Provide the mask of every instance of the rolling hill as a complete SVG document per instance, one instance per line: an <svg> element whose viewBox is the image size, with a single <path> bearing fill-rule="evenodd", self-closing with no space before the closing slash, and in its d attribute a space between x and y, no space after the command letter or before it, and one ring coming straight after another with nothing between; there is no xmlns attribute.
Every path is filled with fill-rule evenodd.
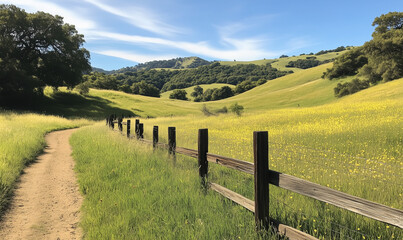
<svg viewBox="0 0 403 240"><path fill-rule="evenodd" d="M192 114L202 114L200 110L205 105L212 110L216 110L225 106L228 107L232 104L237 103L245 107L245 113L251 113L261 111L267 111L272 109L313 107L334 102L345 101L349 99L356 99L353 101L370 101L376 97L380 98L384 96L399 98L403 97L403 89L396 87L403 83L402 78L389 83L380 84L371 88L350 96L339 99L334 96L333 90L337 83L351 80L353 76L331 81L320 78L322 74L327 68L331 67L332 63L328 63L312 68L296 72L270 81L253 89L233 97L217 101L200 103L187 101L169 99L165 96L158 98L136 95L110 90L103 90L91 89L88 96L81 96L74 92L69 94L62 91L54 95L49 92L46 94L52 97L47 104L37 108L35 111L51 113L59 115L63 114L70 117L82 117L84 113L94 118L102 118L106 115L112 113L131 115L137 115L143 117L180 116Z"/></svg>

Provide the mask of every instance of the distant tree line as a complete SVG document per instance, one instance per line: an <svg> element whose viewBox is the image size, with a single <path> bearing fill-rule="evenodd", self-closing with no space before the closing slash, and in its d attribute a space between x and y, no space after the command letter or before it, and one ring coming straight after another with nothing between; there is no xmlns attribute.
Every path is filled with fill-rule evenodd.
<svg viewBox="0 0 403 240"><path fill-rule="evenodd" d="M174 89L180 89L201 84L224 83L235 85L247 80L255 81L259 81L260 79L269 80L283 76L293 72L291 71L280 71L270 65L240 64L232 66L221 65L220 63L216 62L209 65L198 67L200 68L178 71L175 73L169 81L165 83L161 89L162 91L166 91Z"/></svg>
<svg viewBox="0 0 403 240"><path fill-rule="evenodd" d="M315 67L319 65L327 63L333 61L333 59L326 60L322 61L317 60L316 57L312 56L313 57L306 57L306 59L298 59L295 61L291 61L285 66L288 67L292 67L304 69Z"/></svg>
<svg viewBox="0 0 403 240"><path fill-rule="evenodd" d="M337 49L327 50L322 50L316 53L315 55L321 55L332 52L340 52L348 49L349 47L340 46L340 47L335 48Z"/></svg>
<svg viewBox="0 0 403 240"><path fill-rule="evenodd" d="M241 64L232 66L226 66L216 62L211 64L199 67L195 69L173 70L154 70L156 69L130 71L108 75L103 73L93 72L84 76L86 83L91 87L101 89L107 89L123 91L127 93L139 94L148 96L159 97L160 92L176 89L180 89L201 84L224 83L232 84L237 86L234 91L230 88L211 90L206 91L205 96L201 96L196 100L203 101L208 101L222 99L224 95L228 97L248 90L269 80L283 76L293 71L279 71L270 65ZM181 95L174 94L173 98L182 99Z"/></svg>
<svg viewBox="0 0 403 240"><path fill-rule="evenodd" d="M355 48L340 56L335 61L333 67L324 72L322 77L330 80L341 77L357 75L358 78L353 79L353 81L348 83L339 83L335 89L335 95L339 97L351 94L376 84L382 81L385 82L403 77L403 12L391 12L375 18L372 26L376 26L375 30L372 35L372 40L368 41L361 47Z"/></svg>
<svg viewBox="0 0 403 240"><path fill-rule="evenodd" d="M117 70L109 71L110 74L115 74L128 72L132 72L141 70L162 69L160 68L167 69L177 69L196 68L202 66L211 64L212 63L208 61L198 57L178 57L180 58L176 58L167 60L156 60L143 63L139 63L139 64L135 66L122 68ZM96 69L93 70L104 72L104 70ZM183 65L187 62L186 66ZM187 63L190 62L190 64Z"/></svg>

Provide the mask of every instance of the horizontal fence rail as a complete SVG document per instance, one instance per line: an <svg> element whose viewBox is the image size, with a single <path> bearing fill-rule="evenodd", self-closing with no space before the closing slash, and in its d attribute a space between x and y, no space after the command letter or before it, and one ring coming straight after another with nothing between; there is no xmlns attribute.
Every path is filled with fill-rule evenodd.
<svg viewBox="0 0 403 240"><path fill-rule="evenodd" d="M268 188L269 184L312 198L358 214L401 228L403 228L403 211L351 195L293 176L268 169L260 176L266 184L259 188L267 192L263 194L263 201L259 202L253 201L241 195L215 183L207 183L209 188L238 204L257 215L255 211L257 207L264 208L262 212L268 220L268 217ZM254 163L228 157L218 155L208 152L208 136L207 129L200 129L198 143L200 149L197 150L176 146L176 133L174 128L170 127L169 140L169 144L162 143L158 142L158 127L154 125L153 136L153 140L144 140L143 133L138 130L140 125L139 120L136 120L136 137L142 142L158 147L168 149L172 154L177 153L198 159L199 163L199 173L203 180L207 174L208 168L208 162L217 164L255 176L255 199L259 199L256 193L262 190L256 190L256 181L257 175ZM270 219L270 223L274 225L279 233L291 239L316 239L308 234ZM265 151L268 153L268 142L267 139L263 141L263 146L258 147L259 141L254 142L255 162L257 161L256 157L263 148L263 156L257 158L268 163L268 157ZM126 125L121 121L109 121L110 128L114 129L114 123ZM131 138L130 133L130 120L127 121L127 136ZM262 225L260 221L265 219L256 217L257 228ZM267 136L267 132L254 132L254 140L256 135L262 134ZM143 126L141 123L141 129L143 132ZM119 128L120 132L123 129Z"/></svg>

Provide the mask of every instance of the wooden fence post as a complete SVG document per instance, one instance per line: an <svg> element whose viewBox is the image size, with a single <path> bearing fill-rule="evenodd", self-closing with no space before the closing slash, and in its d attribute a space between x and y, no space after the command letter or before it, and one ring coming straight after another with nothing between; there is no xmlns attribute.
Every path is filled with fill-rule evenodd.
<svg viewBox="0 0 403 240"><path fill-rule="evenodd" d="M122 118L118 118L118 128L122 133L123 129L123 124L122 123L123 119Z"/></svg>
<svg viewBox="0 0 403 240"><path fill-rule="evenodd" d="M254 161L254 177L255 199L255 218L256 226L258 230L264 229L268 229L270 224L269 217L269 200L268 161L268 131L255 131L253 137Z"/></svg>
<svg viewBox="0 0 403 240"><path fill-rule="evenodd" d="M143 139L144 137L144 124L143 123L139 123L139 138Z"/></svg>
<svg viewBox="0 0 403 240"><path fill-rule="evenodd" d="M130 138L130 128L131 120L127 120L127 137Z"/></svg>
<svg viewBox="0 0 403 240"><path fill-rule="evenodd" d="M158 137L158 126L154 126L153 129L153 148L156 148L157 145L159 140Z"/></svg>
<svg viewBox="0 0 403 240"><path fill-rule="evenodd" d="M176 143L176 128L174 127L168 127L168 134L169 154L175 155Z"/></svg>
<svg viewBox="0 0 403 240"><path fill-rule="evenodd" d="M135 121L135 131L136 137L138 140L139 136L139 127L140 121L141 120L137 119Z"/></svg>
<svg viewBox="0 0 403 240"><path fill-rule="evenodd" d="M202 179L202 183L205 183L205 178L207 177L208 169L207 153L208 151L208 129L199 129L198 134L198 159L199 175Z"/></svg>

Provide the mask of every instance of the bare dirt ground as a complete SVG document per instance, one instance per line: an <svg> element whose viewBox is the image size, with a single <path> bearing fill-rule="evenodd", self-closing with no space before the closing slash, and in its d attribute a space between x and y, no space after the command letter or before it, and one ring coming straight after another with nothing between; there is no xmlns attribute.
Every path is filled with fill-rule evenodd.
<svg viewBox="0 0 403 240"><path fill-rule="evenodd" d="M48 146L45 150L43 154L38 157L37 161L25 169L22 175L15 191L15 195L10 208L0 223L0 239L55 239L82 239L82 231L79 227L80 214L79 210L82 202L82 196L80 195L74 171L74 162L71 156L71 147L68 140L75 129L67 130L52 132L45 137Z"/></svg>

